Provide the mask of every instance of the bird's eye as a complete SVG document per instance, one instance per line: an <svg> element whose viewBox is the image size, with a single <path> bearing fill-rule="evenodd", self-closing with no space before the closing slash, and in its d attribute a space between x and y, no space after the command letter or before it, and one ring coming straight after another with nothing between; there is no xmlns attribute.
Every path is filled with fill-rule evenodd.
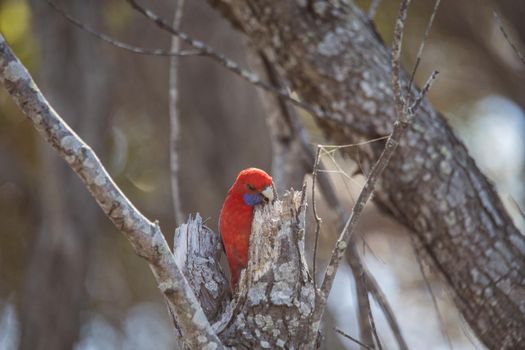
<svg viewBox="0 0 525 350"><path fill-rule="evenodd" d="M255 187L253 185L249 184L247 184L248 189L252 191L255 191Z"/></svg>

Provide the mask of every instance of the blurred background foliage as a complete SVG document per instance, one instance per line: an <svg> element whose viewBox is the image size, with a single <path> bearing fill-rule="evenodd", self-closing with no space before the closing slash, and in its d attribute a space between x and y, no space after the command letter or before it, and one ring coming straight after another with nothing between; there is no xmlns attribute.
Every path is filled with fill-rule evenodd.
<svg viewBox="0 0 525 350"><path fill-rule="evenodd" d="M146 264L134 255L128 243L113 227L60 160L53 154L4 91L0 89L0 349L41 348L23 338L38 338L38 323L47 321L49 330L69 339L62 348L88 349L170 349L175 346L167 313ZM24 63L56 110L93 147L127 197L150 219L158 219L169 241L174 231L169 176L168 58L135 55L111 46L70 25L43 0L0 0L0 31ZM524 227L511 198L524 207L525 124L525 68L504 39L490 11L500 12L508 33L523 51L525 39L525 3L513 0L443 1L427 44L416 79L420 85L435 68L442 73L430 93L431 102L446 116L485 172L493 179L517 224ZM221 202L239 170L252 165L270 170L271 148L261 101L256 89L204 57L185 57L180 62L181 168L181 187L184 212L200 212L211 228L216 229ZM364 220L363 236L371 250L365 249L366 261L391 300L411 348L448 349L405 231L371 207ZM72 0L56 2L87 25L127 42L150 48L169 48L170 37L132 11L124 0ZM203 1L187 1L182 29L246 66L246 41ZM331 316L340 328L356 336L355 301L349 269L342 267L332 299ZM406 67L412 67L434 1L415 1L409 12L403 61ZM446 329L457 350L475 348L441 284L430 274L431 283L438 298ZM380 5L375 23L385 42L390 43L398 1L387 0ZM332 176L349 206L362 178L349 181L336 174ZM329 208L323 208L325 219L321 252L328 252L334 239ZM146 2L170 21L174 2L166 0ZM327 329L327 348L356 348ZM394 347L383 318L376 311L380 332L388 349ZM327 142L306 115L303 119L314 142ZM346 171L356 165L340 157L336 159ZM65 302L73 287L77 289L75 300ZM357 1L366 10L369 1Z"/></svg>

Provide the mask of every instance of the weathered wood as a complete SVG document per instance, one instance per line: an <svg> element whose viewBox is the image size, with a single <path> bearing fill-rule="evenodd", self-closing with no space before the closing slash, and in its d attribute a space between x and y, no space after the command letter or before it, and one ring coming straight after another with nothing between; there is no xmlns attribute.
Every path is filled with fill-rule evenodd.
<svg viewBox="0 0 525 350"><path fill-rule="evenodd" d="M194 218L190 217L188 221L177 228L175 233L173 251L176 262L188 281L201 305L207 317L211 324L217 321L225 310L231 298L230 289L220 264L220 257L223 250L219 235L203 225L201 216L197 213Z"/></svg>
<svg viewBox="0 0 525 350"><path fill-rule="evenodd" d="M310 325L309 319L314 309L315 295L312 280L308 272L304 251L305 204L300 192L287 192L281 200L257 210L254 216L250 246L250 259L247 269L242 273L235 302L233 316L223 331L219 334L225 345L238 348L299 349L308 348L311 344Z"/></svg>
<svg viewBox="0 0 525 350"><path fill-rule="evenodd" d="M318 333L311 334L312 330L317 328L312 326L310 321L316 299L312 279L308 271L304 249L305 217L305 200L301 192L286 192L282 199L255 209L250 244L250 259L247 267L242 273L234 298L230 300L222 270L218 263L219 246L218 235L203 226L199 215L177 229L174 249L178 266L182 269L211 322L215 322L214 328L225 345L240 349L304 349L317 347ZM222 314L218 318L218 309ZM225 306L224 300L230 303Z"/></svg>

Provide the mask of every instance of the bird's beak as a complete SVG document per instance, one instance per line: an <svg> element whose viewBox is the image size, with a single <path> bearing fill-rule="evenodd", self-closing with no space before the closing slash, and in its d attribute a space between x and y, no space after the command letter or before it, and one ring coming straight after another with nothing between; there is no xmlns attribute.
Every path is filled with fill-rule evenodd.
<svg viewBox="0 0 525 350"><path fill-rule="evenodd" d="M263 195L265 202L270 202L273 200L274 196L274 194L272 186L269 186L265 188L261 193Z"/></svg>

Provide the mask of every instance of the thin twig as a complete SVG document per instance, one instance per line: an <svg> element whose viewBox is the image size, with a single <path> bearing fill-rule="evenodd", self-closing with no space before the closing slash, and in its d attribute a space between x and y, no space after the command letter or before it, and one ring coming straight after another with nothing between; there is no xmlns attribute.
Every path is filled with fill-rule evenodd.
<svg viewBox="0 0 525 350"><path fill-rule="evenodd" d="M507 32L504 27L501 19L495 10L492 11L492 12L495 19L501 32L506 40L509 44L514 52L521 61L524 65L525 63L525 57L517 47L517 46L510 38Z"/></svg>
<svg viewBox="0 0 525 350"><path fill-rule="evenodd" d="M318 146L317 148L314 165L312 173L312 206L314 217L316 223L314 247L313 256L313 273L312 271L314 287L317 289L316 278L316 264L318 247L320 228L322 221L317 212L317 208L315 194L316 183L320 161L320 154L322 148Z"/></svg>
<svg viewBox="0 0 525 350"><path fill-rule="evenodd" d="M217 62L227 69L254 85L284 98L294 105L303 109L319 117L331 118L331 115L324 112L321 108L296 99L283 89L277 89L262 80L255 74L239 66L237 63L200 41L195 40L185 33L172 27L162 18L148 9L144 8L134 0L126 0L133 8L156 24L159 28L168 32L173 35L178 36L180 39L196 49L202 51L202 55L210 58Z"/></svg>
<svg viewBox="0 0 525 350"><path fill-rule="evenodd" d="M405 117L405 108L406 102L402 92L400 75L401 73L401 56L404 28L410 0L402 0L396 21L393 40L391 58L392 82L394 97L394 105L396 113L396 118L402 122L406 122Z"/></svg>
<svg viewBox="0 0 525 350"><path fill-rule="evenodd" d="M385 147L378 160L374 165L360 193L349 217L338 239L327 268L324 277L319 293L319 300L316 304L317 311L314 315L314 323L321 319L326 303L328 295L332 287L337 269L346 249L355 230L361 214L365 206L372 194L376 183L382 173L388 164L399 143L399 140L408 124L399 122L399 120L395 123L393 132L387 141Z"/></svg>
<svg viewBox="0 0 525 350"><path fill-rule="evenodd" d="M368 314L368 318L372 329L372 333L374 337L376 345L378 350L382 350L382 344L378 334L375 321L369 301L368 297L367 296L368 305L369 303L367 310ZM364 275L360 275L363 281L364 283Z"/></svg>
<svg viewBox="0 0 525 350"><path fill-rule="evenodd" d="M349 263L354 279L356 299L357 301L357 317L359 329L359 338L364 342L370 344L374 344L372 329L370 322L368 309L370 305L367 286L365 281L360 277L363 275L363 270L358 266L361 266L361 260L358 254L353 255L353 252L357 251L354 239L350 248L346 254L348 263Z"/></svg>
<svg viewBox="0 0 525 350"><path fill-rule="evenodd" d="M381 288L373 276L361 262L362 268L366 283L367 290L377 302L382 311L385 316L395 338L398 344L400 350L408 350L407 344L403 336L394 312ZM330 207L335 210L339 218L340 226L341 231L345 224L344 216L345 210L337 195L333 185L328 177L318 177L319 188ZM302 139L304 152L309 161L306 165L310 167L309 171L313 171L313 167L316 157L311 145L307 139ZM361 257L358 255L349 260L349 265L353 267L355 260L360 261ZM350 250L355 250L355 240L350 240ZM346 147L354 146L359 144L343 145ZM359 281L358 274L354 274L355 278ZM320 145L323 147L330 147L330 145ZM375 140L370 140L370 142ZM362 143L366 144L367 142Z"/></svg>
<svg viewBox="0 0 525 350"><path fill-rule="evenodd" d="M48 4L58 13L69 22L76 27L101 40L113 46L130 52L136 54L142 55L165 56L175 56L179 57L192 56L199 56L203 55L202 50L188 50L184 51L157 49L149 49L131 45L118 40L110 36L92 29L78 20L61 8L51 0L47 0Z"/></svg>
<svg viewBox="0 0 525 350"><path fill-rule="evenodd" d="M523 219L525 219L525 212L520 206L518 202L511 196L509 196L509 197L511 201L517 209Z"/></svg>
<svg viewBox="0 0 525 350"><path fill-rule="evenodd" d="M335 331L346 338L352 341L368 350L374 350L374 348L368 345L363 343L357 339L342 331L337 328L334 328Z"/></svg>
<svg viewBox="0 0 525 350"><path fill-rule="evenodd" d="M179 169L180 127L178 103L178 65L179 59L171 56L170 63L169 98L170 128L170 162L171 184L172 197L174 213L175 227L181 224L184 220L184 215L182 211L182 204L180 195L179 180ZM177 0L175 7L173 21L173 27L178 30L181 25L185 0ZM171 45L171 51L180 51L180 39L176 36L172 36Z"/></svg>
<svg viewBox="0 0 525 350"><path fill-rule="evenodd" d="M382 345L380 339L378 335L376 326L371 307L368 296L367 292L366 303L367 303L366 308L368 318L375 341L378 349L382 350ZM363 266L361 264L360 269L360 274L358 277L366 288L367 284L366 283L366 278L364 274Z"/></svg>
<svg viewBox="0 0 525 350"><path fill-rule="evenodd" d="M421 103L424 99L428 92L432 86L433 83L437 77L440 71L434 70L431 74L429 78L427 80L423 88L420 92L418 96L414 101L408 108L410 114L414 114L415 112L419 107Z"/></svg>
<svg viewBox="0 0 525 350"><path fill-rule="evenodd" d="M392 80L394 87L397 118L392 131L379 158L372 168L363 188L360 193L349 217L338 239L329 263L326 269L322 284L317 296L318 300L316 304L316 309L312 318L312 324L316 325L320 322L326 306L327 299L332 287L339 264L348 246L359 221L360 216L363 211L365 206L372 195L376 184L389 162L397 147L401 138L412 119L413 115L409 109L402 95L401 84L399 79L400 69L400 53L402 41L404 24L410 0L402 0L394 32L393 55L397 60L392 59Z"/></svg>
<svg viewBox="0 0 525 350"><path fill-rule="evenodd" d="M426 41L429 36L434 20L440 4L441 0L436 0L428 23L425 31L416 57L416 61L411 74L407 90L407 92L411 92L413 82L416 74L419 67L422 55Z"/></svg>
<svg viewBox="0 0 525 350"><path fill-rule="evenodd" d="M372 274L364 267L364 274L369 292L374 298L383 312L395 338L399 346L399 350L408 350L408 346L403 336L398 322L395 316L395 313L389 303L384 293L376 280Z"/></svg>
<svg viewBox="0 0 525 350"><path fill-rule="evenodd" d="M0 81L19 107L43 137L71 167L83 182L103 211L118 229L127 237L137 254L147 260L157 281L158 286L174 312L183 335L183 339L194 348L202 347L201 339L212 347L223 349L222 343L212 329L198 301L186 279L176 263L157 222L151 222L135 208L109 175L94 152L63 120L49 104L38 88L26 69L10 49L0 33Z"/></svg>
<svg viewBox="0 0 525 350"><path fill-rule="evenodd" d="M412 242L413 247L415 256L420 270L421 275L425 284L426 288L430 295L436 314L442 335L445 338L450 349L453 349L453 345L446 329L444 319L439 308L438 302L431 285L428 279L424 269L423 263L420 256L415 239L412 235L410 235Z"/></svg>
<svg viewBox="0 0 525 350"><path fill-rule="evenodd" d="M227 58L202 42L193 39L185 33L170 26L166 21L150 11L142 7L132 0L128 0L134 8L147 17L164 30L179 38L196 49L194 50L188 50L176 51L160 49L150 49L134 46L115 39L107 35L92 29L75 18L56 5L53 1L47 0L51 7L72 24L101 40L115 47L126 50L134 54L160 56L175 56L179 57L194 56L200 56L207 57L218 63L225 68L252 84L289 101L294 105L310 113L319 117L332 118L330 114L326 113L318 106L312 105L296 99L292 96L284 89L278 89L264 82L255 74L243 68L238 64L232 60Z"/></svg>

